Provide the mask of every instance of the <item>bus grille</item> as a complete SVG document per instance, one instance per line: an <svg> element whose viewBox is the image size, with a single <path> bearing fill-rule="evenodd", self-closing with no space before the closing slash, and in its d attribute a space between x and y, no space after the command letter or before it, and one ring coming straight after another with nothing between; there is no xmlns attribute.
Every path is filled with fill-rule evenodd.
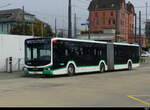
<svg viewBox="0 0 150 110"><path fill-rule="evenodd" d="M41 68L28 68L29 71L43 71L45 69Z"/></svg>

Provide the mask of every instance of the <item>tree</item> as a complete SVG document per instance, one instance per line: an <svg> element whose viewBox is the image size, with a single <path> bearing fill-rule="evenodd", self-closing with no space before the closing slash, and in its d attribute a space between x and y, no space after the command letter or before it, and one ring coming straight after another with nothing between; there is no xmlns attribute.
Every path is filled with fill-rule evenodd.
<svg viewBox="0 0 150 110"><path fill-rule="evenodd" d="M10 31L11 34L23 35L23 23L21 23L17 22L17 23L12 25L12 27Z"/></svg>
<svg viewBox="0 0 150 110"><path fill-rule="evenodd" d="M38 20L34 23L33 28L35 37L36 36L41 36L42 38L42 32L43 34L44 37L53 36L54 34L52 31L51 26L47 24L45 24L42 22ZM44 29L42 29L42 28L43 28ZM43 33L42 31L43 30Z"/></svg>
<svg viewBox="0 0 150 110"><path fill-rule="evenodd" d="M11 34L20 35L33 35L34 32L34 36L41 37L42 37L42 33L43 35L43 37L50 37L54 35L54 33L52 31L51 26L47 24L40 21L41 20L36 20L34 24L33 25L30 23L23 23L25 24L18 22L12 26L12 28L10 32Z"/></svg>

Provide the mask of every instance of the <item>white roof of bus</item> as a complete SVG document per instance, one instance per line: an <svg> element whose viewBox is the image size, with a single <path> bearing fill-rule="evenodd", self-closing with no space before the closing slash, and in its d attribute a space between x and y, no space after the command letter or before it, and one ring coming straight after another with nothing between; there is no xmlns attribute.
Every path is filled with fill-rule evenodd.
<svg viewBox="0 0 150 110"><path fill-rule="evenodd" d="M87 42L92 43L102 43L107 44L107 42L100 41L96 41L87 39L75 39L63 38L54 38L51 40L60 40L73 41L78 41L85 42L89 43Z"/></svg>
<svg viewBox="0 0 150 110"><path fill-rule="evenodd" d="M52 40L61 40L74 41L78 41L85 42L89 43L87 42L92 43L100 43L107 44L111 42L108 42L98 41L86 39L76 39L62 38L52 38ZM122 42L117 43L119 42L113 42L115 43L111 43L115 45L120 45L133 46L140 46L137 44L131 44L123 42L121 43Z"/></svg>

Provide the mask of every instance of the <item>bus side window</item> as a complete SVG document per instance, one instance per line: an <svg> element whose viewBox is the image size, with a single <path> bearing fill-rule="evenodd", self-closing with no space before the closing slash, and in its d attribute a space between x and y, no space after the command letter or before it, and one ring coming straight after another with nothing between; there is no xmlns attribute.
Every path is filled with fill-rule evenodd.
<svg viewBox="0 0 150 110"><path fill-rule="evenodd" d="M68 49L65 49L65 55L66 57L70 55L69 54Z"/></svg>
<svg viewBox="0 0 150 110"><path fill-rule="evenodd" d="M98 50L94 49L94 56L97 56L97 51Z"/></svg>
<svg viewBox="0 0 150 110"><path fill-rule="evenodd" d="M53 50L53 58L55 62L59 62L59 57L58 46L56 45L54 45Z"/></svg>
<svg viewBox="0 0 150 110"><path fill-rule="evenodd" d="M99 56L102 57L102 50L99 51Z"/></svg>
<svg viewBox="0 0 150 110"><path fill-rule="evenodd" d="M117 46L114 46L114 56L117 57Z"/></svg>
<svg viewBox="0 0 150 110"><path fill-rule="evenodd" d="M81 49L79 50L80 52L81 57L83 54L83 48L79 48Z"/></svg>
<svg viewBox="0 0 150 110"><path fill-rule="evenodd" d="M75 48L75 55L79 56L79 52L78 48Z"/></svg>
<svg viewBox="0 0 150 110"><path fill-rule="evenodd" d="M100 49L96 49L96 56L100 57L99 50Z"/></svg>
<svg viewBox="0 0 150 110"><path fill-rule="evenodd" d="M115 49L114 54L114 56L117 57L117 51Z"/></svg>

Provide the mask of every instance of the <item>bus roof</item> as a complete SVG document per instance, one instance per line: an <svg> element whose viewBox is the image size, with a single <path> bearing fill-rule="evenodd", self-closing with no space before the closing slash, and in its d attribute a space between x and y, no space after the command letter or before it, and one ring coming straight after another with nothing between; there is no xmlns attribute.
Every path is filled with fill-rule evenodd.
<svg viewBox="0 0 150 110"><path fill-rule="evenodd" d="M100 43L107 44L107 42L99 41L92 40L86 39L75 39L63 38L54 38L51 40L61 40L72 41L76 41L85 42L89 43L87 42L92 43Z"/></svg>
<svg viewBox="0 0 150 110"><path fill-rule="evenodd" d="M91 43L100 43L107 44L111 42L98 41L87 39L76 39L62 38L52 38L52 40L61 40L74 41L88 42ZM135 46L140 46L137 44L132 44L124 42L115 42L111 44L118 45L122 45Z"/></svg>
<svg viewBox="0 0 150 110"><path fill-rule="evenodd" d="M124 42L113 42L115 43L101 41L97 41L89 39L77 39L63 38L57 38L59 37L51 38L50 37L40 38L36 37L36 38L25 39L27 40L40 39L46 39L59 40L73 41L77 41L89 43L96 43L109 44L119 45L132 46L140 46L137 44L132 44Z"/></svg>
<svg viewBox="0 0 150 110"><path fill-rule="evenodd" d="M123 45L136 46L140 46L137 44L132 44L124 42L116 42L112 44L117 45Z"/></svg>

